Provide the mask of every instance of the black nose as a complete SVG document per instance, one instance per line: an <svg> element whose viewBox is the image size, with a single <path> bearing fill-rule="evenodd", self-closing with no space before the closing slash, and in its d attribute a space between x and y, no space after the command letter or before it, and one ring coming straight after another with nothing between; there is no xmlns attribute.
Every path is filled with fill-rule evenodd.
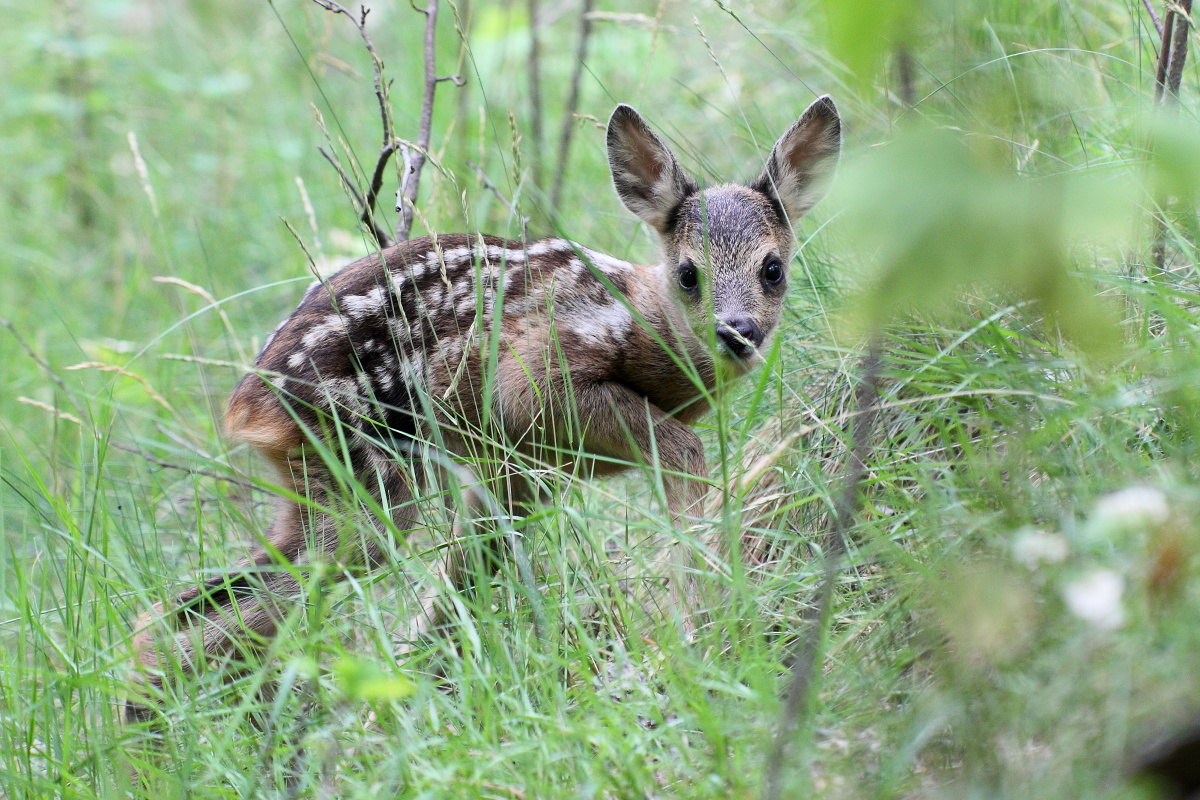
<svg viewBox="0 0 1200 800"><path fill-rule="evenodd" d="M739 358L743 358L751 354L762 342L764 337L758 325L752 318L744 316L735 316L717 322L717 333L720 341L724 343L731 353Z"/></svg>

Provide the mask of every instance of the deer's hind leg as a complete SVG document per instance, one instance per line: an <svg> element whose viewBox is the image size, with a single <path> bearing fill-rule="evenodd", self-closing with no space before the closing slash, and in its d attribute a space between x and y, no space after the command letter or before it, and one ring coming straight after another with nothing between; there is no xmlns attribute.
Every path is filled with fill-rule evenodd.
<svg viewBox="0 0 1200 800"><path fill-rule="evenodd" d="M267 533L266 542L231 570L184 591L165 604L160 602L137 620L132 641L136 659L131 679L135 689L125 708L126 721L140 721L153 715L153 697L172 676L185 678L204 662L248 655L266 646L277 634L282 621L303 606L308 590L310 566L318 563L334 567L326 573L339 580L351 569L371 569L388 560L388 527L393 526L401 536L421 526L414 500L411 472L405 464L380 458L369 458L370 468L355 469L359 483L372 503L365 503L352 491L345 498L331 488L333 482L325 468L308 466L298 482L307 500L303 503L282 500ZM360 510L378 504L392 517L386 522L367 511L370 522L365 524Z"/></svg>

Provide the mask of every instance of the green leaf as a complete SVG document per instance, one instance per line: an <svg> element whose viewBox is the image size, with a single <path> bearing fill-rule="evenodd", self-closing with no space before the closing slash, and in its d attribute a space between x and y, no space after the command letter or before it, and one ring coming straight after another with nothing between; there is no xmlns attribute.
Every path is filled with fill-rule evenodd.
<svg viewBox="0 0 1200 800"><path fill-rule="evenodd" d="M411 696L415 690L413 682L395 673L388 673L372 662L355 658L345 658L335 664L332 671L337 687L349 698L368 701L397 701Z"/></svg>
<svg viewBox="0 0 1200 800"><path fill-rule="evenodd" d="M892 52L897 43L908 45L913 35L916 19L924 3L919 0L822 0L829 26L829 51L841 61L859 82L866 84L873 79L885 54Z"/></svg>
<svg viewBox="0 0 1200 800"><path fill-rule="evenodd" d="M1159 115L1152 124L1150 173L1148 177L1150 189L1159 197L1167 196L1188 197L1195 195L1200 188L1200 128L1193 122L1182 121L1178 116Z"/></svg>
<svg viewBox="0 0 1200 800"><path fill-rule="evenodd" d="M1115 243L1132 228L1130 215L1139 190L1132 181L1075 174L1034 180L1020 178L985 149L970 147L960 134L942 130L914 130L848 166L842 180L846 227L866 266L863 291L851 312L852 323L859 331L880 325L909 310L933 310L958 296L964 289L991 283L1038 302L1063 332L1088 349L1101 350L1115 342L1116 326L1088 283L1079 279L1072 253L1076 245L1101 239Z"/></svg>

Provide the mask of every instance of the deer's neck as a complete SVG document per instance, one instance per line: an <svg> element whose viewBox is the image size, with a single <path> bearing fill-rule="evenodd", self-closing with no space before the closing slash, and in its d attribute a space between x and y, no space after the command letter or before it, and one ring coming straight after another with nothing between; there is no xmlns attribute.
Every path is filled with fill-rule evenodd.
<svg viewBox="0 0 1200 800"><path fill-rule="evenodd" d="M635 324L621 359L620 380L646 397L658 407L687 421L691 421L705 413L710 405L705 397L715 385L715 369L712 355L707 346L694 335L683 312L665 290L661 276L663 266L638 267L640 275L632 284L629 300L644 322Z"/></svg>

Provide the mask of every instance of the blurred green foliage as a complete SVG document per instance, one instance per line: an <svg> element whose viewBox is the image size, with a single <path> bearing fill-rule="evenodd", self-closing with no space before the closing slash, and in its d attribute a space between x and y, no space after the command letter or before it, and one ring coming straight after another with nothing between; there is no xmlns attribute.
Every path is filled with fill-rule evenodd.
<svg viewBox="0 0 1200 800"><path fill-rule="evenodd" d="M1032 298L1065 333L1095 352L1113 347L1118 338L1115 316L1096 300L1094 283L1076 277L1072 246L1102 241L1110 247L1125 245L1134 232L1135 200L1141 193L1135 180L1083 173L1028 179L1019 178L991 141L969 143L960 135L944 130L906 130L891 143L852 163L842 174L845 229L867 267L866 292L848 307L857 328L875 329L915 311L942 308L969 287L1007 288L1013 296Z"/></svg>
<svg viewBox="0 0 1200 800"><path fill-rule="evenodd" d="M415 690L414 684L406 678L386 672L377 665L360 658L346 657L334 664L332 671L338 687L348 698L372 702L387 702L401 700L412 695Z"/></svg>
<svg viewBox="0 0 1200 800"><path fill-rule="evenodd" d="M941 0L823 0L822 7L828 22L828 50L846 69L861 86L875 83L880 68L889 55L912 47L917 44L916 38L936 17L944 17L952 4Z"/></svg>

